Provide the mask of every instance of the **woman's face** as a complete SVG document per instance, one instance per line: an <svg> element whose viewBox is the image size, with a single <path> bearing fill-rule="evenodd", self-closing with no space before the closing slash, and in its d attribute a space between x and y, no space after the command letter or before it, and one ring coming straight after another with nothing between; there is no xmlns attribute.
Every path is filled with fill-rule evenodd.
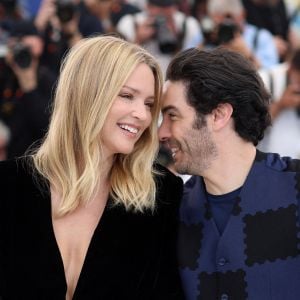
<svg viewBox="0 0 300 300"><path fill-rule="evenodd" d="M141 136L145 130L151 124L152 118L152 107L154 103L155 83L153 72L146 64L142 63L135 68L121 89L113 103L106 120L102 131L101 138L105 157L109 157L117 153L128 154L132 152L135 144Z"/></svg>

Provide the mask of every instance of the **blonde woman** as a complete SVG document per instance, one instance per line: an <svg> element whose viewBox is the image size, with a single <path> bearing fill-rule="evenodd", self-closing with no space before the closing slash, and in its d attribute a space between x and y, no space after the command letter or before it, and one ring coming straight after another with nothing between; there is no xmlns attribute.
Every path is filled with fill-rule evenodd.
<svg viewBox="0 0 300 300"><path fill-rule="evenodd" d="M181 181L162 167L153 167L158 145L157 128L162 81L160 70L153 57L140 47L115 37L103 36L83 40L70 51L63 64L56 91L53 112L49 130L44 141L34 154L17 160L0 163L1 188L0 207L0 296L4 299L85 299L182 299L176 263L176 212L182 189Z"/></svg>

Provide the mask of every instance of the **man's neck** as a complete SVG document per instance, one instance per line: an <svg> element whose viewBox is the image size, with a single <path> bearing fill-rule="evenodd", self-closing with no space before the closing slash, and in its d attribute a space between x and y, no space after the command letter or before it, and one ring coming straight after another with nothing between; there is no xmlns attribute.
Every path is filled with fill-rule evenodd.
<svg viewBox="0 0 300 300"><path fill-rule="evenodd" d="M244 183L252 166L256 154L256 150L255 146L250 143L243 142L243 143L234 146L229 149L219 149L217 159L213 161L211 167L203 175L204 180L206 187L207 192L214 195L220 195L228 193L243 186Z"/></svg>

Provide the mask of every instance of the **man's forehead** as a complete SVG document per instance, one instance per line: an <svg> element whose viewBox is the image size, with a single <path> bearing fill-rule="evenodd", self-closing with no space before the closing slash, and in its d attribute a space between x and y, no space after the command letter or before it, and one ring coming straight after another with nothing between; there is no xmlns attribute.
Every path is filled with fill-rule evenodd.
<svg viewBox="0 0 300 300"><path fill-rule="evenodd" d="M174 82L170 81L166 81L164 85L162 103L162 111L165 112L171 109L173 110L177 110L179 112L187 112L192 113L194 112L194 108L187 102L186 88L183 82L179 81Z"/></svg>
<svg viewBox="0 0 300 300"><path fill-rule="evenodd" d="M164 83L163 88L163 93L165 94L170 85L170 81L168 80Z"/></svg>
<svg viewBox="0 0 300 300"><path fill-rule="evenodd" d="M178 81L179 82L173 82L168 80L168 81L165 82L163 89L163 103L170 102L171 102L174 104L177 102L186 102L186 98L185 87L183 83Z"/></svg>

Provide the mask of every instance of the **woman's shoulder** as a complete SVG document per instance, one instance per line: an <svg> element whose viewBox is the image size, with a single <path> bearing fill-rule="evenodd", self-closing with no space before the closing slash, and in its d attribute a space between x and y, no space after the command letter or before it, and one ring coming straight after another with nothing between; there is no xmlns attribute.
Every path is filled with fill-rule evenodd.
<svg viewBox="0 0 300 300"><path fill-rule="evenodd" d="M0 216L1 222L13 222L12 218L7 219L11 212L15 210L23 214L30 206L32 196L36 194L36 189L34 180L33 175L33 168L29 158L21 157L23 158L18 158L0 162L0 180L1 184L0 211Z"/></svg>
<svg viewBox="0 0 300 300"><path fill-rule="evenodd" d="M157 189L157 203L161 205L173 206L177 207L179 204L182 196L183 190L183 182L181 178L170 171L162 165L156 164L154 167L156 174L155 178Z"/></svg>
<svg viewBox="0 0 300 300"><path fill-rule="evenodd" d="M32 161L30 157L19 157L21 158L17 158L3 161L0 162L0 181L3 185L3 183L16 182L20 177L24 179L27 177L32 175L33 168Z"/></svg>
<svg viewBox="0 0 300 300"><path fill-rule="evenodd" d="M155 177L158 184L160 183L165 184L172 184L177 183L183 185L183 182L181 178L162 165L160 164L156 164L155 163L154 168L156 175Z"/></svg>
<svg viewBox="0 0 300 300"><path fill-rule="evenodd" d="M22 193L24 197L31 194L37 192L35 191L41 187L44 187L42 177L38 173L34 166L32 158L28 156L29 157L22 157L4 161L0 161L0 173L1 191L1 195L6 198L19 197Z"/></svg>

